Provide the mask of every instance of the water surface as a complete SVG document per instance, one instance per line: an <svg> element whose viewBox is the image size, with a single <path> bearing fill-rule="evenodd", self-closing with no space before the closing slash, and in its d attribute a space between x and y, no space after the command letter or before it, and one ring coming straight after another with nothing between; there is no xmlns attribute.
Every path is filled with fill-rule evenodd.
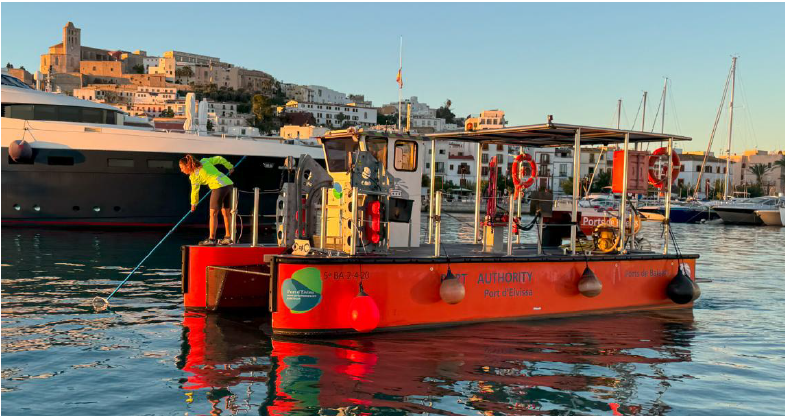
<svg viewBox="0 0 785 416"><path fill-rule="evenodd" d="M179 231L151 257L139 275L117 294L109 311L94 313L90 299L108 294L163 235L164 231L114 232L2 228L2 411L7 415L72 414L86 415L307 414L586 414L611 414L614 403L622 414L776 415L785 410L785 253L785 228L674 224L675 235L683 252L698 253L697 276L713 280L702 284L703 295L692 310L535 321L509 322L311 342L269 338L263 318L185 313L181 305L179 245L200 240L200 232ZM444 242L471 238L472 215L453 214L443 219ZM642 235L655 250L661 248L660 225L645 222ZM523 241L535 241L531 230Z"/></svg>

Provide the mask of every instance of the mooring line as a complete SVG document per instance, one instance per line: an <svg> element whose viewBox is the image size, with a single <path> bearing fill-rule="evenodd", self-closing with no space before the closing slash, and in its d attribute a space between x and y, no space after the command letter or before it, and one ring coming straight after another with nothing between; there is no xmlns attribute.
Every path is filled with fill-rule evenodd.
<svg viewBox="0 0 785 416"><path fill-rule="evenodd" d="M191 213L190 209L174 226L153 248L111 293L107 298L95 297L93 300L93 306L97 309L104 309L109 306L109 301L119 290L157 249L180 225ZM210 190L197 202L196 207L211 194L212 190ZM234 167L235 168L241 164L245 160L247 156L243 156ZM103 305L96 305L97 301L103 302Z"/></svg>

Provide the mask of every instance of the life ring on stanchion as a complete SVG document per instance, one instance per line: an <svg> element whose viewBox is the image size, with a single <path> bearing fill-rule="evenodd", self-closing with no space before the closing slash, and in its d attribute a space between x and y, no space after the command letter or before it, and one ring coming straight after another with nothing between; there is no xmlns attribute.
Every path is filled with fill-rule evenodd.
<svg viewBox="0 0 785 416"><path fill-rule="evenodd" d="M527 154L520 154L515 157L512 167L512 177L515 189L515 197L517 198L520 190L528 188L534 183L537 172L537 167L535 162L531 156ZM521 169L520 164L523 162L528 162L530 169L530 174L525 179L521 177Z"/></svg>
<svg viewBox="0 0 785 416"><path fill-rule="evenodd" d="M604 253L609 253L613 251L618 247L620 240L620 233L618 228L608 223L601 223L595 227L592 236L595 249Z"/></svg>
<svg viewBox="0 0 785 416"><path fill-rule="evenodd" d="M680 161L676 151L672 152L671 163L664 166L661 166L659 170L654 167L656 163L663 155L667 156L668 148L662 147L655 150L649 158L648 163L648 180L650 184L660 189L664 189L664 183L667 181L668 167L672 167L673 171L672 178L672 183L675 183L680 171Z"/></svg>

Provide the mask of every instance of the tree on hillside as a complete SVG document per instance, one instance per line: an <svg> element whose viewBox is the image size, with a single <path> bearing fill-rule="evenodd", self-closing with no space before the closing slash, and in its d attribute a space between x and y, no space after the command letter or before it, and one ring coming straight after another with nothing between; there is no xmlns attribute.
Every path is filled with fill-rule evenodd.
<svg viewBox="0 0 785 416"><path fill-rule="evenodd" d="M169 118L174 117L175 114L174 113L173 109L169 108L165 109L161 112L160 117Z"/></svg>
<svg viewBox="0 0 785 416"><path fill-rule="evenodd" d="M377 112L377 124L380 125L396 125L397 123L397 117L393 114L388 115L384 115L379 112Z"/></svg>
<svg viewBox="0 0 785 416"><path fill-rule="evenodd" d="M451 100L447 99L444 105L436 110L436 117L445 119L445 123L455 123L455 114L450 110L451 104Z"/></svg>
<svg viewBox="0 0 785 416"><path fill-rule="evenodd" d="M339 124L342 128L346 128L350 127L352 123L350 121L350 116L346 115L342 112L340 112L336 117L337 124Z"/></svg>
<svg viewBox="0 0 785 416"><path fill-rule="evenodd" d="M270 104L269 100L261 94L254 95L252 100L253 126L259 128L260 131L269 132L276 126L277 118L275 114L274 106Z"/></svg>
<svg viewBox="0 0 785 416"><path fill-rule="evenodd" d="M144 74L144 66L140 64L139 64L132 66L132 71L137 74Z"/></svg>
<svg viewBox="0 0 785 416"><path fill-rule="evenodd" d="M194 72L190 66L184 66L180 68L176 68L175 73L176 77L181 78L189 78L194 76Z"/></svg>

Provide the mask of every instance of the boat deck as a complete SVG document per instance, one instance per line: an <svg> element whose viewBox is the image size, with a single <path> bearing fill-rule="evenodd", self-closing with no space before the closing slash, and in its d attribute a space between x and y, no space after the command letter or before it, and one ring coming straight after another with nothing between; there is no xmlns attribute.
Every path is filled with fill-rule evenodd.
<svg viewBox="0 0 785 416"><path fill-rule="evenodd" d="M577 262L594 261L676 259L680 257L675 254L665 255L651 251L634 251L627 254L581 254L571 255L562 248L554 247L543 247L543 254L537 254L537 246L533 244L521 244L513 247L513 253L510 257L504 253L492 252L494 253L482 252L482 244L455 243L457 244L441 244L441 256L434 256L434 246L429 244L408 248L393 248L386 252L365 253L359 250L355 256L350 256L344 253L336 251L329 251L323 252L319 249L312 249L312 253L307 256L300 256L288 254L276 256L276 261L283 263L342 263L346 264L359 263L367 264L380 263L473 263L496 262L502 263L519 262ZM681 258L696 259L700 256L696 254L682 254Z"/></svg>

